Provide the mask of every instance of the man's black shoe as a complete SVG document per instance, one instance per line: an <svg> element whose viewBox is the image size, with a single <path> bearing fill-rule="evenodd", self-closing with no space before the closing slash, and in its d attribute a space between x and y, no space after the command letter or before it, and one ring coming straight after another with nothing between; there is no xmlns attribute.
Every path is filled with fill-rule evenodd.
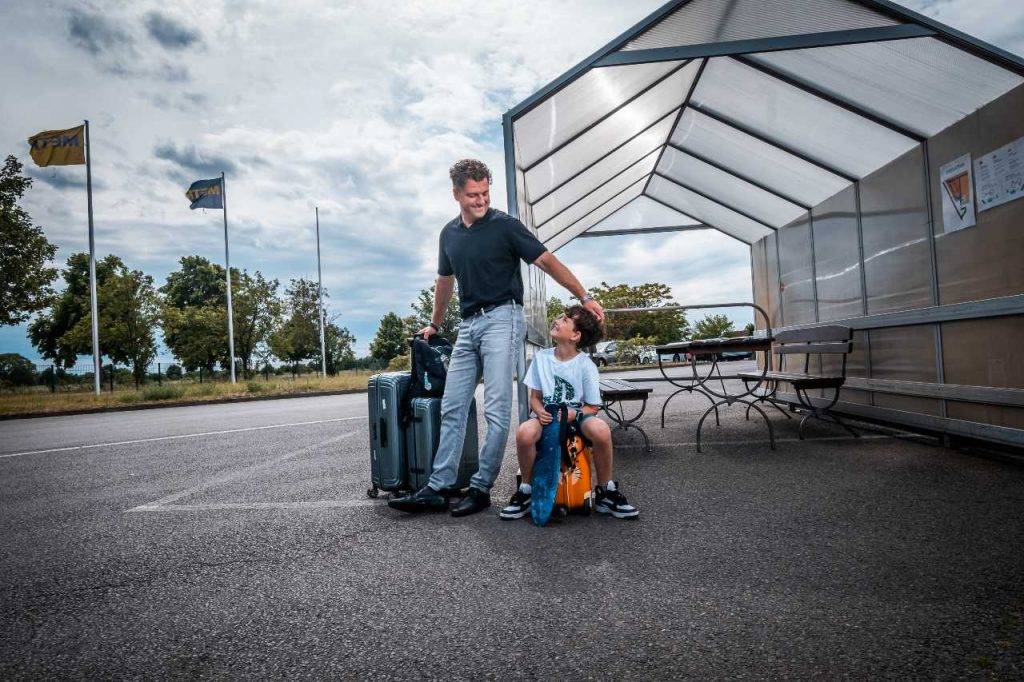
<svg viewBox="0 0 1024 682"><path fill-rule="evenodd" d="M387 504L394 509L410 513L418 513L444 511L448 505L446 498L437 491L428 486L425 486L419 490L409 495L389 500Z"/></svg>
<svg viewBox="0 0 1024 682"><path fill-rule="evenodd" d="M471 486L468 490L467 496L454 506L451 510L452 516L456 517L467 516L482 511L490 506L490 497L488 493Z"/></svg>

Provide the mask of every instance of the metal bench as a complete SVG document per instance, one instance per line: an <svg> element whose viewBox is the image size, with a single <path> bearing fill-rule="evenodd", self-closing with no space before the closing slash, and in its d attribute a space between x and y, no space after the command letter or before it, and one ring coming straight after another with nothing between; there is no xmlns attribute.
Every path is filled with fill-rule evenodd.
<svg viewBox="0 0 1024 682"><path fill-rule="evenodd" d="M790 418L776 403L783 402L807 412L799 424L798 437L803 440L803 430L807 421L813 418L838 424L856 437L861 436L830 411L838 401L841 389L846 380L847 355L852 351L852 329L842 326L830 325L787 330L775 333L772 352L779 356L778 366L783 367L783 355L804 354L803 371L740 372L737 376L746 383L763 379L768 387L765 393L757 396L757 401L770 404ZM842 355L841 367L838 373L811 373L810 368L810 355ZM816 389L832 389L834 393L831 402L823 407L815 407L806 392ZM783 401L776 396L780 383L792 384L798 402Z"/></svg>
<svg viewBox="0 0 1024 682"><path fill-rule="evenodd" d="M652 388L639 386L627 381L615 379L600 379L599 385L602 402L602 408L619 429L627 429L632 428L640 432L644 440L646 452L652 451L647 434L636 422L642 417L646 409L648 397L653 392ZM625 418L624 403L640 401L641 405L639 412L632 418Z"/></svg>

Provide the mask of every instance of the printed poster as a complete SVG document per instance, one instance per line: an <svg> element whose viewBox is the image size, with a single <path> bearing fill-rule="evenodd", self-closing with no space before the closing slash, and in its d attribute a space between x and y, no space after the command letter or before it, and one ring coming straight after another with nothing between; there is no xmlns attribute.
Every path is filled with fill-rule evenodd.
<svg viewBox="0 0 1024 682"><path fill-rule="evenodd" d="M973 191L971 154L966 154L940 167L940 189L942 200L943 227L946 234L975 225L975 207Z"/></svg>
<svg viewBox="0 0 1024 682"><path fill-rule="evenodd" d="M978 212L992 208L1024 196L1024 138L1020 138L1004 146L978 158L974 163L974 176L977 194Z"/></svg>

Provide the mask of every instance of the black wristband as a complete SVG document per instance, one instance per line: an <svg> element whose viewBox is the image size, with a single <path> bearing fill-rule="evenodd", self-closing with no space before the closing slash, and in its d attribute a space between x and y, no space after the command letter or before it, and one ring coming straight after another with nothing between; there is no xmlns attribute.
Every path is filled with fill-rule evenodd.
<svg viewBox="0 0 1024 682"><path fill-rule="evenodd" d="M428 322L428 326L429 326L433 328L435 332L439 332L439 326L431 321L432 322Z"/></svg>

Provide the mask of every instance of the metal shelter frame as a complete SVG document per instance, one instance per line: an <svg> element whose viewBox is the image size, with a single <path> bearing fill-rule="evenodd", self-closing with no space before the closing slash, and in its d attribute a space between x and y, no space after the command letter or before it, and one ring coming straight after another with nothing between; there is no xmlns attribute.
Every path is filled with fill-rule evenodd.
<svg viewBox="0 0 1024 682"><path fill-rule="evenodd" d="M553 251L577 238L712 229L750 245L811 213L811 208L848 186L857 187L859 224L859 180L915 147L926 149L931 136L1024 82L1024 59L886 0L832 0L812 7L847 12L831 23L848 26L834 31L828 21L814 16L807 1L761 3L784 9L779 35L697 43L681 33L690 22L672 22L684 12L721 12L715 19L723 25L738 21L734 9L751 11L745 0L671 0L503 115L508 212L523 221ZM942 102L914 100L916 93L901 93L898 80L889 83L894 99L903 94L911 106L887 108L828 84L826 71L814 72L812 61L786 63L787 56L817 55L827 48L897 44L901 41L922 41L951 48L964 59L984 62L992 84L939 112ZM839 122L852 121L875 153L852 160L824 145L807 144L725 107L715 106L715 96L701 93L731 76L784 90L786 96L810 103ZM636 87L622 89L614 104L579 126L551 104L541 125L550 124L550 140L534 144L532 154L523 153L518 125L593 71L644 68ZM743 144L773 155L806 176L817 192L732 163L675 137L683 122L718 128ZM649 225L607 226L643 198L675 214L678 220ZM631 109L664 99L671 90L676 100L651 113L607 146L598 146L606 128L627 121ZM535 316L544 314L543 277L524 266L524 279L529 283ZM943 320L939 304L933 264L933 318ZM536 324L530 324L532 344L545 345ZM554 133L564 118L571 133L559 137ZM579 149L587 150L571 162L563 158ZM792 30L804 24L817 30L802 32ZM937 356L941 359L941 337L937 335ZM716 25L715 37L729 33ZM547 170L543 181L530 182ZM774 25L756 31L772 33Z"/></svg>

